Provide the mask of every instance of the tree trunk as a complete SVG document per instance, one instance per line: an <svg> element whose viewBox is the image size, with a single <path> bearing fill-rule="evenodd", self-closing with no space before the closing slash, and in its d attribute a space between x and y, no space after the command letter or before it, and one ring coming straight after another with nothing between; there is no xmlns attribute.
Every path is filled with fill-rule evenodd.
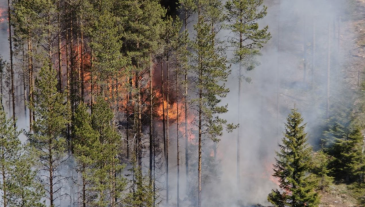
<svg viewBox="0 0 365 207"><path fill-rule="evenodd" d="M6 177L5 167L3 163L1 163L2 173L2 178L3 190L2 188L3 194L3 207L7 207L7 189L6 182L7 184ZM4 152L2 152L2 160L5 161Z"/></svg>
<svg viewBox="0 0 365 207"><path fill-rule="evenodd" d="M186 190L188 193L189 189L189 160L188 147L189 149L188 140L188 79L187 81L188 74L188 70L186 67L185 69L184 79L185 83L184 82L185 90L184 105L185 115L185 121L184 125L185 127L184 131L185 145L185 157L186 183ZM187 23L188 15L186 10L185 14L184 25L184 30L187 31ZM187 51L187 39L185 39L185 45Z"/></svg>
<svg viewBox="0 0 365 207"><path fill-rule="evenodd" d="M163 63L163 59L161 59L161 92L163 108L163 124L162 122L163 128L163 132L162 130L163 135L164 149L165 167L166 172L167 174L168 168L167 161L168 163L167 153L168 149L167 148L166 131L165 120L165 103L164 86L164 74ZM167 191L168 191L167 180L167 176L166 174L165 180L166 194L168 194ZM169 199L166 199L166 203L167 201Z"/></svg>
<svg viewBox="0 0 365 207"><path fill-rule="evenodd" d="M178 71L176 71L176 100L177 120L176 127L177 127L176 131L177 149L177 207L179 207L179 203L180 197L179 193L180 183L180 162L179 139L179 105L178 88Z"/></svg>
<svg viewBox="0 0 365 207"><path fill-rule="evenodd" d="M331 69L331 26L329 23L328 32L328 49L327 66L327 101L326 114L327 120L329 117L330 99L330 79L331 73L330 75Z"/></svg>
<svg viewBox="0 0 365 207"><path fill-rule="evenodd" d="M153 73L152 54L150 54L150 138L150 154L149 167L150 173L149 171L150 179L150 186L152 183L152 177L153 159L154 156L153 151L153 147L154 143L153 136Z"/></svg>
<svg viewBox="0 0 365 207"><path fill-rule="evenodd" d="M313 19L313 32L312 49L312 66L311 70L312 68L311 77L312 80L311 84L312 88L314 85L313 85L314 83L314 72L316 65L316 60L315 62L316 54L316 21L317 20Z"/></svg>
<svg viewBox="0 0 365 207"><path fill-rule="evenodd" d="M169 60L167 56L167 62L166 64L167 68L166 81L167 85L166 104L166 143L166 181L166 193L167 205L169 202L169 157L168 159L169 153Z"/></svg>
<svg viewBox="0 0 365 207"><path fill-rule="evenodd" d="M22 57L23 55L22 61L22 65L23 63L22 68L23 72L22 76L23 82L23 92L24 108L24 112L25 118L27 114L26 113L27 99L27 95L26 74L26 58L25 51L26 53L25 45L22 45Z"/></svg>
<svg viewBox="0 0 365 207"><path fill-rule="evenodd" d="M86 207L86 180L84 175L82 175L82 206L85 207ZM86 169L85 164L83 164L83 172L87 171L84 169Z"/></svg>
<svg viewBox="0 0 365 207"><path fill-rule="evenodd" d="M50 203L50 207L54 207L54 201L53 180L53 167L52 146L52 139L49 139L49 147L48 151L49 155L49 187Z"/></svg>
<svg viewBox="0 0 365 207"><path fill-rule="evenodd" d="M201 201L202 181L201 175L202 167L202 109L203 105L202 100L202 96L203 90L202 92L203 78L202 51L201 44L202 46L201 40L202 38L200 33L200 29L198 29L198 35L197 33L198 39L198 53L199 63L198 61L199 67L199 105L198 112L199 110L198 123L198 174L198 207L201 207ZM198 27L201 23L202 25L201 7L200 2L198 4Z"/></svg>
<svg viewBox="0 0 365 207"><path fill-rule="evenodd" d="M12 110L14 125L15 128L16 126L16 121L15 104L15 99L14 82L14 76L13 59L13 51L12 40L12 36L11 21L10 0L8 0L8 21L9 39L10 59L11 80L11 87L12 105Z"/></svg>
<svg viewBox="0 0 365 207"><path fill-rule="evenodd" d="M137 110L138 115L137 124L137 146L138 162L139 170L141 170L142 166L142 127L141 128L142 122L142 117L141 112L142 114L141 97L141 87L139 81L139 74L140 73L136 72L136 80L137 96Z"/></svg>
<svg viewBox="0 0 365 207"><path fill-rule="evenodd" d="M60 14L60 10L58 13L58 31L58 63L59 72L58 70L59 82L59 92L62 92L62 67L61 46L61 25ZM61 1L59 1L58 4L58 9L61 10Z"/></svg>
<svg viewBox="0 0 365 207"><path fill-rule="evenodd" d="M34 83L33 80L33 72L32 53L32 45L30 37L30 30L28 30L28 64L29 80L29 117L30 131L32 131L33 127L33 122L34 118L33 109L32 111L34 97L33 88Z"/></svg>

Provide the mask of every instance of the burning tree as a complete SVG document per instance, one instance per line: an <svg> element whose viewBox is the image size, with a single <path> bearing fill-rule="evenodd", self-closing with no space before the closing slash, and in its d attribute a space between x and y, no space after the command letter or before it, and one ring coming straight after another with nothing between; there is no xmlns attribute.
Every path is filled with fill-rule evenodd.
<svg viewBox="0 0 365 207"><path fill-rule="evenodd" d="M308 206L318 206L319 202L319 195L315 192L316 184L309 180L308 173L310 168L311 156L311 149L306 142L307 142L307 135L304 131L306 124L302 124L303 120L300 113L296 109L292 109L292 113L288 117L284 137L282 140L282 144L279 144L280 150L277 154L276 163L274 166L274 172L273 176L279 179L281 191L277 190L272 190L267 199L276 206L282 207L287 206L295 207Z"/></svg>

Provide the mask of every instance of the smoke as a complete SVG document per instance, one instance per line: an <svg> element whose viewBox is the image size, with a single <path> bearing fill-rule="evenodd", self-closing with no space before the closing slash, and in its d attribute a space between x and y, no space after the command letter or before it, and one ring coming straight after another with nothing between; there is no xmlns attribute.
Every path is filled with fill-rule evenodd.
<svg viewBox="0 0 365 207"><path fill-rule="evenodd" d="M345 76L344 68L348 60L347 56L353 46L353 42L343 42L343 35L354 35L348 25L350 21L348 13L352 1L305 0L283 0L279 1L264 1L269 8L267 17L261 22L261 26L269 25L272 38L263 50L258 60L261 64L253 71L244 74L252 78L252 83L244 83L241 105L237 106L237 95L238 77L237 66L233 66L231 78L228 82L231 91L225 102L229 104L230 111L225 117L232 122L237 122L237 108L240 107L240 146L241 155L240 170L240 183L236 182L236 133L225 135L219 145L219 149L224 155L221 162L222 166L222 180L218 189L222 193L231 188L231 192L222 198L229 202L235 196L247 205L256 203L267 204L266 199L271 190L278 187L272 178L272 165L275 161L275 152L282 137L286 117L292 108L296 107L301 112L306 123L310 143L315 146L322 137L321 133L316 127L324 123L327 111L327 96L330 104L340 95L339 90L342 85L339 79ZM235 206L233 202L228 206Z"/></svg>
<svg viewBox="0 0 365 207"><path fill-rule="evenodd" d="M264 2L268 9L268 14L260 23L261 28L268 25L272 38L264 48L261 56L256 58L260 64L252 71L245 71L243 76L248 77L253 81L244 83L242 89L243 97L238 107L238 65L232 65L232 73L227 83L230 91L223 104L229 104L229 113L223 116L230 122L237 123L240 116L240 128L233 133L225 133L218 145L217 166L213 172L203 166L203 178L217 171L220 176L210 176L214 179L203 185L203 206L248 206L256 204L270 205L267 201L267 195L274 189L278 188L276 180L272 177L275 160L275 153L282 138L286 117L292 108L297 108L301 112L307 127L309 142L316 149L323 134L319 127L325 123L326 117L331 114L330 108L338 98L342 96L345 87L353 87L354 79L350 78L349 64L351 60L350 53L354 48L356 36L352 26L355 1L337 0L268 0ZM171 203L176 203L176 185L175 164L171 164L170 184ZM240 172L238 180L236 167L237 153L237 134L240 130ZM181 179L182 186L180 192L185 193L185 177L184 156L182 156ZM175 159L175 140L170 144L171 158ZM196 168L191 168L194 174L188 180L196 181L197 172ZM223 40L232 34L223 30L220 34ZM205 147L202 155L210 153L211 148ZM211 140L206 140L205 144L210 145ZM202 161L209 162L209 156ZM197 153L196 149L192 149L193 153ZM185 149L181 149L181 155Z"/></svg>

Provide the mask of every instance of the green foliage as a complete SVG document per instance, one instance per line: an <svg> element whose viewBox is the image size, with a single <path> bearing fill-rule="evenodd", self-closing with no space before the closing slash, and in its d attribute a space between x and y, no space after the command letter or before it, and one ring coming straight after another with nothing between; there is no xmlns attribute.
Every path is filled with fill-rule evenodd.
<svg viewBox="0 0 365 207"><path fill-rule="evenodd" d="M56 70L49 70L47 66L41 68L36 84L35 100L33 108L35 116L34 132L29 132L29 140L33 150L36 155L39 166L40 173L47 173L47 176L42 176L42 182L47 193L47 197L52 204L56 199L55 193L59 191L62 187L60 182L61 178L58 172L61 164L65 158L67 149L66 139L62 135L70 119L68 104L64 102L66 101L64 94L57 91L57 87Z"/></svg>
<svg viewBox="0 0 365 207"><path fill-rule="evenodd" d="M84 136L83 139L87 138L87 137L92 139L79 144L82 152L86 152L90 155L83 161L86 161L85 166L87 165L88 169L82 174L88 183L89 192L95 197L91 200L91 205L102 206L113 206L122 201L122 193L126 184L126 179L121 175L125 165L121 165L121 161L119 154L122 144L121 138L112 123L113 119L113 114L107 102L99 96L96 103L93 108L93 113L91 117L91 124L93 131L83 131L90 128L90 123L81 124L79 119L84 117L87 121L88 119L84 106L80 106L77 117L79 125L77 130L79 137ZM88 150L88 146L93 145Z"/></svg>
<svg viewBox="0 0 365 207"><path fill-rule="evenodd" d="M192 42L191 46L193 51L192 62L191 68L196 78L195 86L198 91L198 98L192 100L202 114L202 130L204 134L214 141L219 141L218 137L222 135L224 127L227 125L227 121L217 115L226 113L228 110L228 105L220 106L221 98L225 97L230 90L224 85L231 71L228 66L228 62L225 53L225 48L218 39L215 25L219 24L219 22L213 22L217 19L222 19L212 15L214 10L222 6L218 3L211 6L208 1L199 1L198 10L200 10L200 14L198 16L198 21L194 26L194 30L196 31L196 35Z"/></svg>
<svg viewBox="0 0 365 207"><path fill-rule="evenodd" d="M310 170L311 158L311 149L308 145L305 131L305 124L302 124L303 120L300 113L294 108L289 116L288 115L284 137L282 140L282 144L279 144L280 150L277 154L276 163L274 166L274 172L273 176L279 178L280 185L279 185L282 192L277 189L272 191L268 196L268 200L276 206L282 207L287 206L295 207L306 206L318 206L319 202L319 197L315 190L317 188L316 183L309 179L308 174Z"/></svg>
<svg viewBox="0 0 365 207"><path fill-rule="evenodd" d="M8 119L2 107L0 109L0 175L1 173L0 189L2 192L2 196L1 200L4 206L37 207L41 207L45 206L41 201L44 192L39 183L35 180L36 174L32 168L35 160L33 156L29 154L29 150L26 145L22 145L19 139L20 132L14 127L13 119Z"/></svg>
<svg viewBox="0 0 365 207"><path fill-rule="evenodd" d="M333 177L329 176L330 171L328 168L330 156L323 152L323 151L319 151L315 153L314 154L312 158L311 172L310 176L313 181L317 183L317 190L324 191L326 191L333 182Z"/></svg>
<svg viewBox="0 0 365 207"><path fill-rule="evenodd" d="M365 182L360 180L359 175L362 175L364 171L364 163L362 151L363 147L363 136L358 128L351 129L344 129L339 127L338 131L341 131L343 137L335 138L333 145L328 149L327 153L333 157L329 164L329 169L331 170L330 175L335 176L336 180L348 182L356 181Z"/></svg>
<svg viewBox="0 0 365 207"><path fill-rule="evenodd" d="M150 182L149 178L148 176L144 176L142 171L134 162L133 167L130 171L131 171L133 176L131 181L132 185L131 185L128 193L124 201L127 206L137 207L141 206L145 207L149 207L158 206L158 197L154 191L153 186L153 182Z"/></svg>
<svg viewBox="0 0 365 207"><path fill-rule="evenodd" d="M268 31L268 26L260 29L258 21L262 19L266 16L267 12L267 7L263 4L264 0L228 0L225 5L227 12L226 16L227 22L226 26L234 35L229 41L231 45L234 49L234 58L231 60L236 63L244 64L248 70L252 70L255 63L253 58L257 55L260 54L260 50L264 45L271 37L270 33Z"/></svg>

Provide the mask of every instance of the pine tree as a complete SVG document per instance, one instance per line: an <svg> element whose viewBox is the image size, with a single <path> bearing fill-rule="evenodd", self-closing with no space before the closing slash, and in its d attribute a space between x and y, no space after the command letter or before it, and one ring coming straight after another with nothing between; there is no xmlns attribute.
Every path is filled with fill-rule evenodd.
<svg viewBox="0 0 365 207"><path fill-rule="evenodd" d="M45 192L42 185L39 181L37 177L37 172L32 169L36 166L37 158L33 155L32 150L28 145L22 145L22 152L18 160L14 164L14 171L11 183L12 183L12 188L11 190L12 198L10 202L13 206L24 207L46 207L44 200Z"/></svg>
<svg viewBox="0 0 365 207"><path fill-rule="evenodd" d="M19 133L16 129L14 125L14 120L7 119L6 114L2 106L1 105L0 114L0 164L1 184L0 188L2 192L2 202L4 207L10 206L10 200L12 188L11 182L14 165L18 158L21 145L19 138L18 140Z"/></svg>
<svg viewBox="0 0 365 207"><path fill-rule="evenodd" d="M188 22L195 10L195 2L192 0L180 0L180 11L183 16L183 26L184 30L181 35L181 38L179 38L181 46L180 46L177 54L181 68L181 72L184 76L183 86L184 84L184 116L185 114L184 121L184 130L185 152L185 163L186 185L186 189L189 189L188 183L189 179L189 173L188 138L188 101L189 97L188 96L188 87L189 83L188 81L189 69L190 69L189 65L189 61L191 54L188 48L189 48L190 43L188 26Z"/></svg>
<svg viewBox="0 0 365 207"><path fill-rule="evenodd" d="M1 184L0 188L2 192L2 203L4 207L10 206L29 207L33 206L38 207L42 207L45 205L41 203L41 201L44 192L36 179L36 174L33 169L35 160L33 156L29 153L30 151L26 145L21 144L19 137L20 133L14 126L13 120L6 117L6 113L4 112L3 107L0 107L0 164Z"/></svg>
<svg viewBox="0 0 365 207"><path fill-rule="evenodd" d="M131 179L132 184L130 188L130 190L127 194L125 199L124 202L127 206L138 207L149 207L158 206L158 196L156 196L156 192L154 192L153 186L153 182L149 182L149 177L143 175L142 170L136 168L139 168L134 161L133 165L133 169L131 169L132 173L132 181ZM134 187L137 186L136 188Z"/></svg>
<svg viewBox="0 0 365 207"><path fill-rule="evenodd" d="M228 0L225 5L227 12L226 16L228 21L227 24L227 28L233 33L233 37L229 39L230 45L234 51L234 55L231 62L238 65L238 107L237 111L238 119L238 124L240 124L240 118L241 114L240 110L241 102L242 79L244 78L242 72L242 67L244 67L248 70L252 70L256 63L255 58L260 52L260 50L271 37L270 33L268 31L268 26L261 29L259 28L258 21L265 17L267 13L267 7L263 5L263 0ZM239 182L240 170L239 164L240 162L240 145L241 129L238 129L237 134L237 158L236 162L237 172L237 178ZM244 77L248 80L250 78Z"/></svg>
<svg viewBox="0 0 365 207"><path fill-rule="evenodd" d="M305 132L305 124L302 124L303 120L300 113L295 109L292 110L287 119L286 127L284 137L282 140L282 144L279 144L280 150L277 154L276 163L274 166L274 172L273 176L279 179L281 191L277 189L272 191L268 196L268 201L269 201L276 206L280 207L289 206L293 207L312 206L318 206L319 202L319 195L315 192L316 184L311 181L307 175L310 170L311 154L311 149L306 142L307 142L307 135Z"/></svg>
<svg viewBox="0 0 365 207"><path fill-rule="evenodd" d="M121 176L122 171L125 167L121 163L120 153L122 141L120 136L116 131L115 127L113 124L113 114L108 103L102 97L98 97L93 109L92 120L92 127L97 132L98 140L94 147L99 151L95 151L91 158L93 158L95 163L93 168L90 172L91 174L90 179L92 192L96 195L91 204L91 205L104 206L109 206L116 207L122 200L122 193L126 184L125 178Z"/></svg>
<svg viewBox="0 0 365 207"><path fill-rule="evenodd" d="M98 134L92 127L91 119L91 115L87 112L87 108L85 104L81 102L75 112L73 130L75 138L73 141L74 151L74 155L76 159L77 163L77 171L81 173L81 206L86 207L89 203L93 194L91 192L92 185L90 181L92 176L93 168L95 168L97 155L100 152L101 144L98 139Z"/></svg>
<svg viewBox="0 0 365 207"><path fill-rule="evenodd" d="M63 137L63 133L70 119L69 115L68 104L64 102L66 101L64 94L58 92L57 87L58 83L56 71L49 69L48 64L44 64L39 74L39 78L36 82L36 94L35 92L36 101L33 109L35 113L34 133L29 132L28 136L35 153L40 166L39 171L43 174L42 179L43 187L47 193L46 196L51 207L55 207L55 201L59 198L62 187L62 175L59 173L60 167L65 158L67 149L66 139Z"/></svg>
<svg viewBox="0 0 365 207"><path fill-rule="evenodd" d="M198 198L197 202L199 207L201 206L201 198L202 182L201 178L202 172L202 148L203 136L216 142L219 141L219 136L222 135L224 127L230 130L235 127L231 124L227 124L226 120L219 117L220 114L225 114L228 110L228 105L222 106L220 104L221 100L230 90L224 86L231 71L227 65L227 60L225 56L225 48L221 45L217 34L219 30L222 18L216 15L215 11L222 6L218 0L213 2L206 0L201 0L197 2L198 20L194 27L196 34L192 42L192 47L194 55L192 58L192 66L194 75L196 80L197 98L192 100L198 113Z"/></svg>

